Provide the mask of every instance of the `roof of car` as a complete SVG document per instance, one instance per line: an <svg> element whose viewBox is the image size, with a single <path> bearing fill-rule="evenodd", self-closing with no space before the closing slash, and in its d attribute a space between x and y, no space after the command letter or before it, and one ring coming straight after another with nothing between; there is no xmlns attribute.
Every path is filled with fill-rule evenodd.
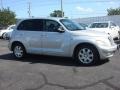
<svg viewBox="0 0 120 90"><path fill-rule="evenodd" d="M35 19L46 19L57 20L57 21L61 19L65 19L66 18L54 17L41 17L35 18L37 17L33 18L35 17L31 18L25 18L21 20Z"/></svg>
<svg viewBox="0 0 120 90"><path fill-rule="evenodd" d="M66 19L66 18L54 17L34 17L30 18L23 18L18 21L16 25L17 26L22 22L25 20L36 19L48 19L58 21L61 19Z"/></svg>

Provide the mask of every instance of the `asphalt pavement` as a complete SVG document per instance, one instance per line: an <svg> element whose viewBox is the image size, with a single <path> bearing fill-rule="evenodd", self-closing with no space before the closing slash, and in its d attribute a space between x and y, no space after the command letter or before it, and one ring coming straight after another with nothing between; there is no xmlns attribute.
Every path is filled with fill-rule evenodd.
<svg viewBox="0 0 120 90"><path fill-rule="evenodd" d="M113 57L108 60L103 60L97 64L92 66L81 66L76 64L72 58L56 57L51 56L31 55L27 56L24 60L17 60L12 54L12 52L10 52L7 45L8 43L8 41L2 40L0 40L0 90L120 90L120 51L117 51Z"/></svg>

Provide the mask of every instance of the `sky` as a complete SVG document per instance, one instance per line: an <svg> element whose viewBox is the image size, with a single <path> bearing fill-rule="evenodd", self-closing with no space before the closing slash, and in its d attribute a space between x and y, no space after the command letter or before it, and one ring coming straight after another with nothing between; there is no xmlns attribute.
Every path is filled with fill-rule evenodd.
<svg viewBox="0 0 120 90"><path fill-rule="evenodd" d="M120 7L120 0L62 0L63 2L63 10L65 14L65 17L68 17L73 19L74 18L82 18L91 17L102 16L106 16L107 14L107 9L110 8L115 8ZM2 0L3 6L5 8L9 7L10 9L11 10L15 12L16 14L16 18L27 18L29 16L28 11L28 5L29 7L28 3L30 2L31 10L31 16L38 17L48 17L50 14L51 13L55 10L60 10L61 8L61 0ZM1 7L1 2L0 4L0 9Z"/></svg>

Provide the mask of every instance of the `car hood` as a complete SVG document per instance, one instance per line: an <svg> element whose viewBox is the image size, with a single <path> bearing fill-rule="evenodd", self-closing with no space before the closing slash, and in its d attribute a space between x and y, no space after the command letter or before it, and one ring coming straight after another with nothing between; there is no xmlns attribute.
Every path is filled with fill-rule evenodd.
<svg viewBox="0 0 120 90"><path fill-rule="evenodd" d="M86 36L99 37L108 37L108 34L107 34L103 32L96 31L92 30L81 30L77 31L73 31L71 32L75 35Z"/></svg>
<svg viewBox="0 0 120 90"><path fill-rule="evenodd" d="M87 30L99 31L99 32L103 32L107 33L110 32L109 28L90 28Z"/></svg>

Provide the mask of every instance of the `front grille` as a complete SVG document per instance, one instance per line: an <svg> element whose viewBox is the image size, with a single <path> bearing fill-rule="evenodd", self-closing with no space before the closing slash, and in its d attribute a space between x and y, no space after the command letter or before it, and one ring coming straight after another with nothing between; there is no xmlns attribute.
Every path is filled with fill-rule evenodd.
<svg viewBox="0 0 120 90"><path fill-rule="evenodd" d="M117 37L113 39L114 41L119 40L119 38Z"/></svg>
<svg viewBox="0 0 120 90"><path fill-rule="evenodd" d="M115 43L119 45L120 45L120 40L115 40Z"/></svg>

